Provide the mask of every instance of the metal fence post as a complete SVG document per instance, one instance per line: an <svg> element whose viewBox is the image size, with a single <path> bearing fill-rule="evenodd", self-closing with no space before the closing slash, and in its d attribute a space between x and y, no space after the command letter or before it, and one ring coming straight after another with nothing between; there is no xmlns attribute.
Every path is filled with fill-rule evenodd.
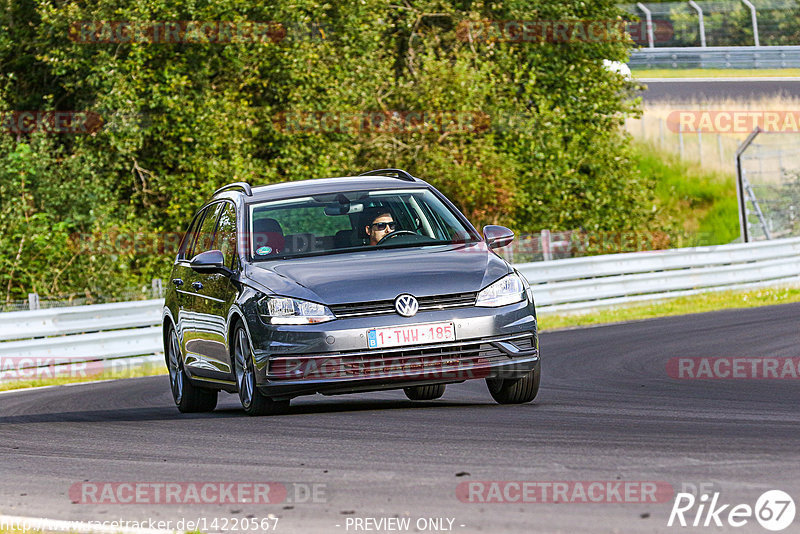
<svg viewBox="0 0 800 534"><path fill-rule="evenodd" d="M700 6L693 0L689 0L689 5L697 12L699 20L699 28L701 44L701 47L706 47L706 40L704 24L704 17L703 12Z"/></svg>
<svg viewBox="0 0 800 534"><path fill-rule="evenodd" d="M699 161L701 168L703 164L702 143L702 134L701 130L698 129L697 133L698 143L698 149Z"/></svg>
<svg viewBox="0 0 800 534"><path fill-rule="evenodd" d="M646 29L648 41L648 48L654 48L654 33L652 19L652 14L650 10L643 4L640 2L636 4L639 9L645 14L646 20Z"/></svg>
<svg viewBox="0 0 800 534"><path fill-rule="evenodd" d="M754 40L754 46L760 46L759 41L759 37L757 19L757 15L755 6L748 0L742 0L744 4L748 7L751 13L751 18L753 30Z"/></svg>
<svg viewBox="0 0 800 534"><path fill-rule="evenodd" d="M739 205L739 211L740 231L743 243L751 241L748 230L748 225L746 207L746 202L744 196L745 190L743 182L743 176L742 155L756 137L762 130L757 126L749 135L743 143L738 147L735 155L737 179L736 183L737 193L737 197Z"/></svg>
<svg viewBox="0 0 800 534"><path fill-rule="evenodd" d="M36 310L40 309L40 302L39 295L36 293L29 293L28 296L29 309L32 310Z"/></svg>
<svg viewBox="0 0 800 534"><path fill-rule="evenodd" d="M152 296L155 298L161 298L163 295L163 290L162 279L158 278L154 278L151 283L152 291Z"/></svg>
<svg viewBox="0 0 800 534"><path fill-rule="evenodd" d="M543 260L548 261L552 260L551 236L549 230L542 230L540 238L541 242L541 246L543 253Z"/></svg>

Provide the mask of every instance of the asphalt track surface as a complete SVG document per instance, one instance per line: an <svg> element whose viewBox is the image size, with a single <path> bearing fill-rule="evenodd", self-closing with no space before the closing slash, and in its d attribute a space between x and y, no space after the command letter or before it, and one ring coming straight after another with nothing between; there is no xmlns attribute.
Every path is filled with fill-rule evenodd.
<svg viewBox="0 0 800 534"><path fill-rule="evenodd" d="M688 484L711 484L723 503L754 503L768 489L786 490L800 505L800 380L677 380L667 376L667 360L679 356L800 357L800 303L752 309L717 312L542 334L543 378L538 400L531 404L505 407L494 404L480 380L449 387L442 400L411 403L399 392L295 399L289 415L250 419L239 410L237 397L222 393L220 407L212 414L183 416L174 408L165 376L0 394L0 514L76 520L231 518L278 516L278 532L357 532L346 528L346 518L412 518L454 518L453 532L727 532L735 529L666 527L673 500L652 504L559 503L480 504L460 502L455 489L463 481L663 481L679 491ZM271 481L325 484L325 502L260 505L112 505L72 504L68 495L72 484L83 482ZM736 532L768 532L752 519ZM800 514L784 533L800 531Z"/></svg>
<svg viewBox="0 0 800 534"><path fill-rule="evenodd" d="M717 101L725 99L746 100L780 97L800 98L800 79L781 80L753 78L736 80L682 79L648 80L641 82L648 87L642 95L646 102L676 101L681 102L702 102L706 100L712 100Z"/></svg>

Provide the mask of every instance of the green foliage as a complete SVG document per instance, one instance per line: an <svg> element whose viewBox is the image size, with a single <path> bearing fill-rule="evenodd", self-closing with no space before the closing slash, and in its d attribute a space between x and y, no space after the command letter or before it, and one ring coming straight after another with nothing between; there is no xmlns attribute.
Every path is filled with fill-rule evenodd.
<svg viewBox="0 0 800 534"><path fill-rule="evenodd" d="M205 2L153 0L149 2L10 0L0 16L0 110L90 110L103 116L103 129L84 135L6 135L0 144L0 211L0 280L7 300L34 290L44 295L83 294L106 296L155 276L165 277L172 258L167 249L117 246L116 237L145 232L151 245L158 233L181 232L196 209L220 184L243 179L255 184L352 174L374 167L402 167L432 182L455 201L475 224L503 223L518 231L558 230L627 231L651 221L652 182L638 172L622 123L625 116L637 113L638 101L630 97L630 83L603 68L602 59L626 60L630 42L584 43L510 42L468 39L458 29L463 21L510 20L618 19L622 14L610 0L475 2L424 1L401 5L383 0L336 4L312 0L279 1L245 7L231 0ZM285 38L215 43L84 42L79 21L277 21L288 30ZM458 112L478 119L473 130L446 123L439 128L290 130L280 124L286 114L318 112L336 116L395 112Z"/></svg>
<svg viewBox="0 0 800 534"><path fill-rule="evenodd" d="M676 155L663 152L648 144L636 144L637 163L641 173L652 178L656 182L654 208L657 227L664 230L669 236L669 246L676 247L728 244L739 237L738 206L736 196L735 176L715 172L681 161Z"/></svg>

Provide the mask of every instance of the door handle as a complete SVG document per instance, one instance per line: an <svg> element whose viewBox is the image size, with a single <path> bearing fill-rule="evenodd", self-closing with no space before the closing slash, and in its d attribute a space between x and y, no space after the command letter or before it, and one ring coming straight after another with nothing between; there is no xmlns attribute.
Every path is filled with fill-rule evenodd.
<svg viewBox="0 0 800 534"><path fill-rule="evenodd" d="M184 284L183 280L179 278L176 278L172 280L172 282L176 287L180 287Z"/></svg>
<svg viewBox="0 0 800 534"><path fill-rule="evenodd" d="M202 283L198 281L196 281L191 284L194 289L198 291L203 289L203 287L204 287Z"/></svg>

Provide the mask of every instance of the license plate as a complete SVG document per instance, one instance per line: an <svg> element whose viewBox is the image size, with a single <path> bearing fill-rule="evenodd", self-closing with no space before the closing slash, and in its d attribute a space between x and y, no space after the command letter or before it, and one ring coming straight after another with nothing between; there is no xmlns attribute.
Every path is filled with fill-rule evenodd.
<svg viewBox="0 0 800 534"><path fill-rule="evenodd" d="M382 348L413 345L451 341L455 340L454 324L450 322L442 322L405 326L397 326L371 329L367 331L368 348Z"/></svg>

